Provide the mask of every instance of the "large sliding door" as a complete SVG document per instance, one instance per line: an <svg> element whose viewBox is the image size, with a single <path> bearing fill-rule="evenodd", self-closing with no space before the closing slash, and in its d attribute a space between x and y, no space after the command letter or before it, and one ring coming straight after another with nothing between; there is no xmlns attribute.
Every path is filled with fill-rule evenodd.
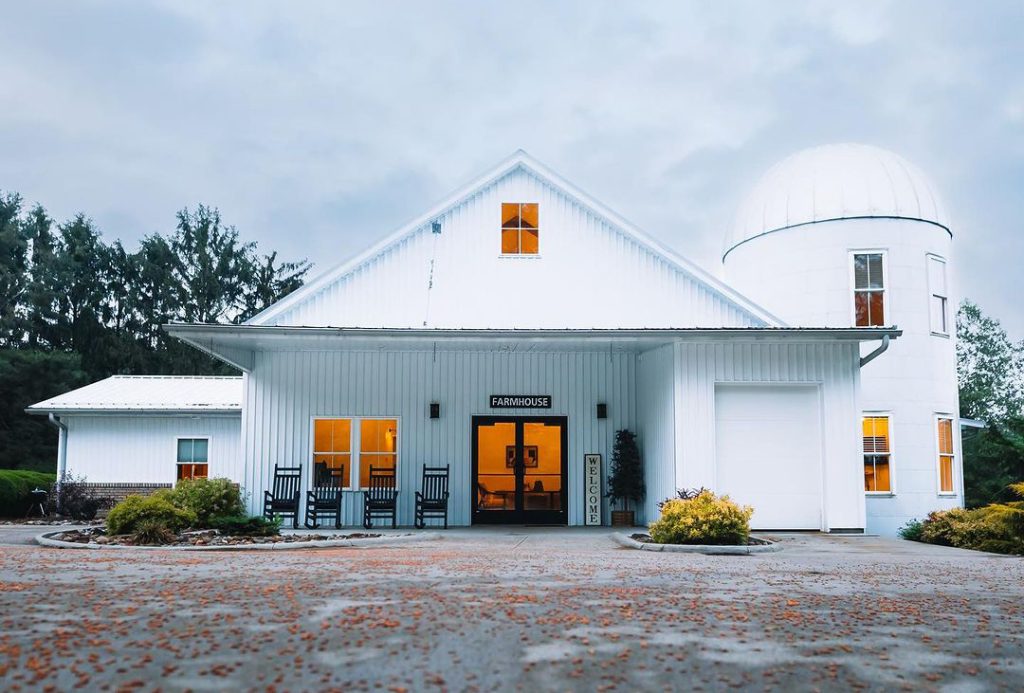
<svg viewBox="0 0 1024 693"><path fill-rule="evenodd" d="M473 472L473 523L567 524L566 480L567 476L567 417L527 417L473 416L472 450Z"/></svg>

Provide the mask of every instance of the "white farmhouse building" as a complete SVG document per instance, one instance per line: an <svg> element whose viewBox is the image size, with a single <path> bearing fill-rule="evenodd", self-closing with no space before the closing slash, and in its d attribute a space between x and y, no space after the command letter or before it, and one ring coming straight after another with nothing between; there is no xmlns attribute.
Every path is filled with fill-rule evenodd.
<svg viewBox="0 0 1024 693"><path fill-rule="evenodd" d="M361 494L370 465L397 469L400 524L412 524L414 495L423 465L451 465L451 521L458 525L498 522L578 525L608 518L607 501L596 509L584 496L584 455L600 455L606 476L615 430L637 431L646 469L647 496L640 519L654 520L658 502L682 487L707 487L755 507L754 528L893 533L903 521L963 502L950 285L951 231L938 198L919 170L894 154L864 145L834 145L803 151L774 166L749 195L724 246L724 281L683 259L521 151L387 238L296 291L241 326L170 324L170 334L242 370L242 379L152 380L147 410L113 387L148 381L117 377L33 406L62 426L60 465L95 480L166 485L189 475L229 476L250 492L254 513L277 465L302 466L306 487L318 468L340 469L347 489L342 508L348 525L362 520ZM68 407L92 389L107 411ZM238 413L204 411L230 399L240 387Z"/></svg>

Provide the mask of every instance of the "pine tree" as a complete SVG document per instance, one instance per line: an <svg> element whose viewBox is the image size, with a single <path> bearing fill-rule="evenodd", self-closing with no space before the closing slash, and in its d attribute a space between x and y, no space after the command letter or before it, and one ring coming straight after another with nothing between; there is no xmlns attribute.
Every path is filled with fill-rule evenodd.
<svg viewBox="0 0 1024 693"><path fill-rule="evenodd" d="M623 429L616 432L611 464L608 496L612 502L622 501L627 511L631 502L635 503L641 501L645 495L644 470L636 440L635 434L627 429Z"/></svg>

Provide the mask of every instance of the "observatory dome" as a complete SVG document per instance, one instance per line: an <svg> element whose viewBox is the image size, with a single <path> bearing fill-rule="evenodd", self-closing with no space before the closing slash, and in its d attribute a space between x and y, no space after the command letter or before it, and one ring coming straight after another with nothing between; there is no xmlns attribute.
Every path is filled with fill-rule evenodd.
<svg viewBox="0 0 1024 693"><path fill-rule="evenodd" d="M740 206L732 229L726 240L724 254L752 238L790 227L832 220L856 218L899 218L929 222L949 230L949 223L945 209L933 186L918 168L895 153L874 146L858 144L832 144L802 150L782 160L767 171Z"/></svg>

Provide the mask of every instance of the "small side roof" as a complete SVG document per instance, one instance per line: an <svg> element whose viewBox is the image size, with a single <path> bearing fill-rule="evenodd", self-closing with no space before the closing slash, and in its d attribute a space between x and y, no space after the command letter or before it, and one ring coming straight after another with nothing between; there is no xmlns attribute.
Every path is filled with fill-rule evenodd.
<svg viewBox="0 0 1024 693"><path fill-rule="evenodd" d="M185 412L240 413L243 393L242 376L128 376L116 375L29 406L25 411L38 414L61 413L160 412L173 413Z"/></svg>

